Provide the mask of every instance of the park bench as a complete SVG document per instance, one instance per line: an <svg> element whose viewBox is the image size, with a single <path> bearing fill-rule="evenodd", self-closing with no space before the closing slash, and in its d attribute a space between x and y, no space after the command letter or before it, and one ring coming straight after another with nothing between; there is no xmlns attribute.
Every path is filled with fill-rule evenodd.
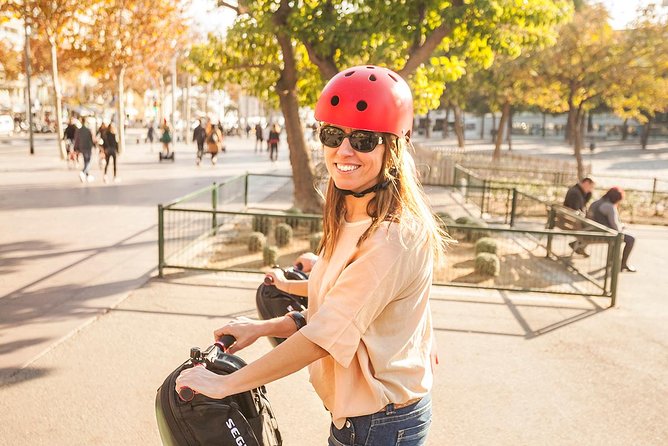
<svg viewBox="0 0 668 446"><path fill-rule="evenodd" d="M552 205L549 210L547 228L552 229L557 228L566 231L589 231L600 234L611 233L615 233L612 230L577 213L571 209L560 205ZM575 236L575 239L584 245L588 245L600 243L603 244L609 244L611 240L604 238L593 236L592 237L582 236Z"/></svg>

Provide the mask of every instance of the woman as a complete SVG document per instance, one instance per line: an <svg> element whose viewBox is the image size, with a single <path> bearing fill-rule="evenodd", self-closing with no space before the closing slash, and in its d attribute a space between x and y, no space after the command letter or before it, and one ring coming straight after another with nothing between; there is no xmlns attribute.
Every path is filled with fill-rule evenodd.
<svg viewBox="0 0 668 446"><path fill-rule="evenodd" d="M278 124L274 124L271 129L268 136L268 142L270 149L270 160L275 162L277 159L277 152L280 134L280 128Z"/></svg>
<svg viewBox="0 0 668 446"><path fill-rule="evenodd" d="M622 188L618 187L612 187L598 200L591 204L586 217L618 232L623 232L625 245L623 250L621 262L621 271L636 272L636 268L627 262L635 242L635 237L625 232L619 216L618 205L624 198L624 192Z"/></svg>
<svg viewBox="0 0 668 446"><path fill-rule="evenodd" d="M103 179L106 184L108 181L107 171L110 163L113 159L113 181L116 182L120 179L117 176L117 159L118 143L117 141L114 127L112 123L110 123L107 128L105 132L103 137L104 141L104 146L106 161Z"/></svg>
<svg viewBox="0 0 668 446"><path fill-rule="evenodd" d="M209 121L206 125L205 129L206 137L207 150L211 155L211 161L212 165L216 165L217 157L218 153L222 144L223 137L221 131L214 125Z"/></svg>
<svg viewBox="0 0 668 446"><path fill-rule="evenodd" d="M345 70L332 78L323 91L316 106L315 117L324 124L319 133L330 178L323 217L323 237L317 260L307 281L287 281L279 270L269 273L278 289L309 297L309 309L303 313L290 312L286 316L266 321L236 320L215 331L216 339L228 333L237 339L230 352L235 352L251 344L261 336L287 337L286 341L264 356L232 375L220 376L198 367L185 370L176 381L176 389L186 386L211 397L220 398L262 385L292 373L308 365L312 384L332 417L329 445L406 445L425 445L431 417L430 391L433 377L430 359L433 336L428 300L431 286L434 258L438 259L446 246L447 236L434 218L416 178L414 162L408 151L413 120L412 96L409 87L398 74L382 67L360 66Z"/></svg>
<svg viewBox="0 0 668 446"><path fill-rule="evenodd" d="M170 152L170 144L172 141L171 128L165 118L162 126L162 134L160 140L163 145L163 153L168 156Z"/></svg>

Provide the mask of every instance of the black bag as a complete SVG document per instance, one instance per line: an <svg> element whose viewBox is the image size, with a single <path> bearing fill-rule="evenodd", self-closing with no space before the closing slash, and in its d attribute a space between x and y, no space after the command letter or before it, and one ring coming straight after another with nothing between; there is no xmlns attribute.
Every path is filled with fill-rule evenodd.
<svg viewBox="0 0 668 446"><path fill-rule="evenodd" d="M282 446L282 440L274 415L266 395L266 388L262 387L221 399L213 399L186 388L180 390L180 395L175 392L175 381L181 371L201 363L209 370L222 375L233 373L247 364L237 356L225 353L226 345L231 345L234 341L234 337L226 336L220 342L213 345L203 352L198 348L191 348L190 359L181 365L168 376L157 392L156 401L156 417L161 438L164 445L171 446L193 446L206 445L229 446Z"/></svg>
<svg viewBox="0 0 668 446"><path fill-rule="evenodd" d="M277 288L269 282L265 282L258 287L256 294L256 304L259 316L265 320L283 316L291 311L303 311L308 307L307 298L286 293ZM309 278L304 272L291 268L286 268L284 271L285 277L290 280L305 280ZM286 339L282 338L269 337L268 339L273 346L277 346Z"/></svg>

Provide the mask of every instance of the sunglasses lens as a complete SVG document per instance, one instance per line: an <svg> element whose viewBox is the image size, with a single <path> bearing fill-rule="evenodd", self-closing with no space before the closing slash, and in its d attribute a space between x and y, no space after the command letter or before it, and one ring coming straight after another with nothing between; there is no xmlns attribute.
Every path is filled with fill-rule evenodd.
<svg viewBox="0 0 668 446"><path fill-rule="evenodd" d="M377 144L379 139L377 135L371 132L361 131L355 131L350 135L349 139L351 146L356 150L360 152L367 153L373 151Z"/></svg>
<svg viewBox="0 0 668 446"><path fill-rule="evenodd" d="M345 133L342 129L335 127L327 126L329 127L324 127L320 130L319 137L322 144L329 147L339 147L343 141L345 137Z"/></svg>

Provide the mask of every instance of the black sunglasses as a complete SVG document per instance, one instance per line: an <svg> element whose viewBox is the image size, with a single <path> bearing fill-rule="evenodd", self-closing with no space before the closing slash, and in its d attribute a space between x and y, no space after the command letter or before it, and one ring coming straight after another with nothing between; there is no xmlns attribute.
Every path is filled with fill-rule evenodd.
<svg viewBox="0 0 668 446"><path fill-rule="evenodd" d="M352 148L359 152L368 153L374 150L377 145L384 143L384 138L381 134L369 131L359 130L355 130L347 134L340 128L332 126L325 126L320 129L319 136L320 141L323 145L334 148L338 147L342 144L343 140L347 137Z"/></svg>

